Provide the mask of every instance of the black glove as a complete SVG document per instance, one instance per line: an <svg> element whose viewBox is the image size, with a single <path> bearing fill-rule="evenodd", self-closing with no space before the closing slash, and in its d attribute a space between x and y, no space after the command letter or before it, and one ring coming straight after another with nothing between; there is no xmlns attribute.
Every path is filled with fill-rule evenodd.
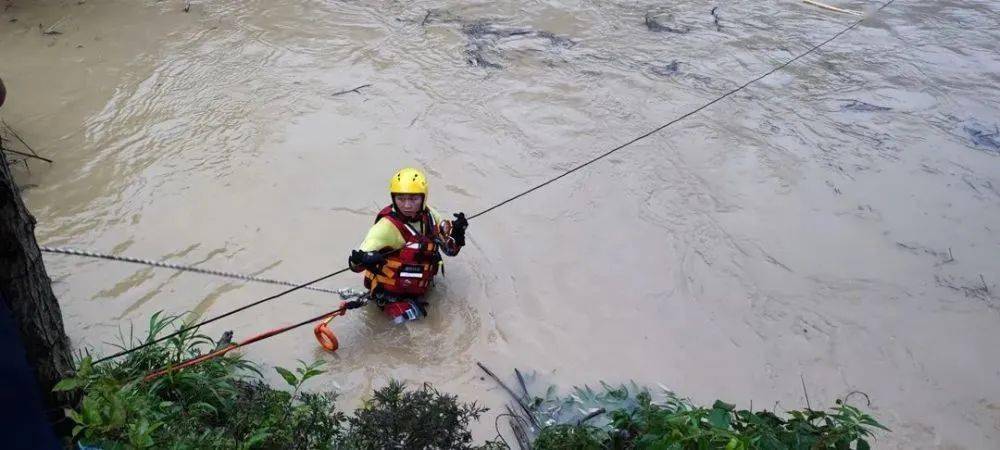
<svg viewBox="0 0 1000 450"><path fill-rule="evenodd" d="M349 259L349 264L353 267L361 267L374 272L379 270L380 266L385 262L384 256L378 252L366 252L359 250L353 250Z"/></svg>
<svg viewBox="0 0 1000 450"><path fill-rule="evenodd" d="M461 247L465 245L465 233L468 226L468 222L463 212L453 214L456 219L452 223L452 227L451 236L457 245Z"/></svg>
<svg viewBox="0 0 1000 450"><path fill-rule="evenodd" d="M366 303L365 301L361 300L353 300L351 301L345 302L344 306L347 310L359 308L365 305Z"/></svg>

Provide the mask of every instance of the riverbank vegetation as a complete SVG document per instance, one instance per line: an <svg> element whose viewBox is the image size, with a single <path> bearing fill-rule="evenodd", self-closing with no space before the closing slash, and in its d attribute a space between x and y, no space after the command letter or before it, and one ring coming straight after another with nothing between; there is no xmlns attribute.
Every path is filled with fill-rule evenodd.
<svg viewBox="0 0 1000 450"><path fill-rule="evenodd" d="M117 360L94 364L91 355L79 355L76 375L61 381L55 390L81 392L79 404L65 413L74 424L71 441L83 448L118 449L168 448L173 449L225 448L229 449L422 448L447 449L508 448L501 436L476 447L468 425L482 418L487 409L476 402L464 402L429 385L412 386L394 381L372 393L369 399L349 415L337 409L335 392L310 392L305 384L325 371L322 362L304 363L293 369L273 368L288 385L279 390L266 384L258 366L232 353L144 382L147 374L217 348L218 342L193 330L138 349ZM781 415L771 411L740 410L719 400L711 407L699 407L666 391L655 393L634 385L615 388L606 385L599 391L578 388L566 396L559 396L550 388L543 397L532 397L527 406L540 428L525 424L535 449L704 449L746 450L753 449L869 449L873 431L883 428L873 417L840 401L828 412L806 409ZM121 348L136 348L174 330L181 320L156 314L150 320L148 333L139 337L130 332L120 335ZM600 404L606 414L586 414Z"/></svg>

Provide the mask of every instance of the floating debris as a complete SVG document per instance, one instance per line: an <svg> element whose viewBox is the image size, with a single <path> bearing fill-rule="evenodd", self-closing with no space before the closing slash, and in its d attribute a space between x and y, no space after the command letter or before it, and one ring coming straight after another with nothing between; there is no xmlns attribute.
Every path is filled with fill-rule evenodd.
<svg viewBox="0 0 1000 450"><path fill-rule="evenodd" d="M840 99L843 101L848 102L841 106L841 109L846 111L867 112L879 112L892 110L891 108L877 105L870 104L865 102L853 99Z"/></svg>
<svg viewBox="0 0 1000 450"><path fill-rule="evenodd" d="M535 34L538 38L547 39L551 45L566 48L570 48L576 45L576 42L571 39L564 37L556 35L553 33L545 31L536 31Z"/></svg>
<svg viewBox="0 0 1000 450"><path fill-rule="evenodd" d="M485 38L496 39L533 34L531 29L502 27L495 24L480 21L466 24L462 26L463 33L473 38L480 39Z"/></svg>
<svg viewBox="0 0 1000 450"><path fill-rule="evenodd" d="M62 25L66 21L69 16L68 16L61 19L46 29L43 30L43 26L40 22L38 26L41 34L46 35L60 35L64 34L56 29L56 28Z"/></svg>
<svg viewBox="0 0 1000 450"><path fill-rule="evenodd" d="M331 94L331 96L337 96L349 93L355 93L360 94L360 89L371 87L371 84L365 84L354 88L340 91Z"/></svg>
<svg viewBox="0 0 1000 450"><path fill-rule="evenodd" d="M524 28L504 26L482 20L463 24L461 30L469 39L465 51L467 61L470 65L495 69L501 69L502 65L503 53L498 46L506 41L514 38L523 39L538 39L543 40L546 47L571 48L577 43L569 38L559 36L550 32Z"/></svg>
<svg viewBox="0 0 1000 450"><path fill-rule="evenodd" d="M679 63L676 59L667 64L651 64L651 71L655 74L659 76L667 77L671 77L679 73Z"/></svg>
<svg viewBox="0 0 1000 450"><path fill-rule="evenodd" d="M950 248L949 248L947 252L943 250L937 250L920 244L915 242L901 242L897 241L896 245L900 248L904 249L914 254L920 255L921 254L927 254L937 259L939 264L953 262L954 258Z"/></svg>
<svg viewBox="0 0 1000 450"><path fill-rule="evenodd" d="M473 41L468 43L465 50L467 62L473 66L495 69L502 69L502 64L495 62L490 58L500 58L499 53L492 44L480 41Z"/></svg>
<svg viewBox="0 0 1000 450"><path fill-rule="evenodd" d="M672 24L675 22L673 14L660 13L662 14L646 13L644 20L645 24L648 30L655 32L666 32L678 34L687 34L691 28L683 24L679 25Z"/></svg>
<svg viewBox="0 0 1000 450"><path fill-rule="evenodd" d="M963 125L963 130L967 133L970 140L976 147L984 150L988 153L1000 156L1000 126L995 125L992 130L975 121L969 121Z"/></svg>
<svg viewBox="0 0 1000 450"><path fill-rule="evenodd" d="M934 278L937 285L946 288L962 293L969 298L974 298L982 301L992 308L1000 308L1000 303L996 302L997 298L990 290L989 285L981 274L976 278L970 280L963 277L959 277L948 275L935 275Z"/></svg>
<svg viewBox="0 0 1000 450"><path fill-rule="evenodd" d="M425 26L437 23L452 23L461 22L461 18L450 12L437 9L428 9L425 14L419 22L420 26ZM412 22L414 20L402 20L398 19L396 20Z"/></svg>

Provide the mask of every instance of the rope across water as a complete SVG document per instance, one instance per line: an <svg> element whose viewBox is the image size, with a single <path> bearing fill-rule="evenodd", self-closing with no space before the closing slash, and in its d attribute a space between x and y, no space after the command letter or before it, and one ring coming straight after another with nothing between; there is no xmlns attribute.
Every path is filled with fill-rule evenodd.
<svg viewBox="0 0 1000 450"><path fill-rule="evenodd" d="M697 107L647 132L606 151L559 174L539 184L529 188L470 216L469 221L482 216L603 159L612 154L665 129L723 100L814 52L861 24L866 19L862 18L853 22L827 39L812 46L807 50L767 71ZM278 298L300 289L306 288L314 284L349 270L345 268L274 295L249 304L181 329L164 337L149 341L139 346L99 359L95 363L115 358L170 338L187 331L232 315L268 301ZM280 333L309 324L310 320L292 326L281 329ZM889 0L876 9L880 11L890 5L896 0Z"/></svg>
<svg viewBox="0 0 1000 450"><path fill-rule="evenodd" d="M294 287L302 284L297 283L236 273L201 268L145 259L100 253L96 252L64 247L57 247L39 246L42 252L88 257L150 266L204 274L255 282ZM334 294L339 294L337 290L308 286L304 286L303 289Z"/></svg>

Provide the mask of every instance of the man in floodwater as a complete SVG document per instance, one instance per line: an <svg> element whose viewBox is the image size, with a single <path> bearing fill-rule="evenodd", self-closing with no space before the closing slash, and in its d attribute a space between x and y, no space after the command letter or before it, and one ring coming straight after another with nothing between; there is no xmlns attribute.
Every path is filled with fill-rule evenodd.
<svg viewBox="0 0 1000 450"><path fill-rule="evenodd" d="M392 203L381 210L358 250L353 250L349 260L349 267L355 272L365 272L364 285L372 291L372 300L397 323L413 320L426 315L425 304L420 298L429 290L442 262L441 252L449 256L456 256L465 244L465 233L468 223L463 212L454 214L455 220L441 220L440 215L427 204L428 187L426 177L418 169L406 168L397 172L390 180L390 192Z"/></svg>

